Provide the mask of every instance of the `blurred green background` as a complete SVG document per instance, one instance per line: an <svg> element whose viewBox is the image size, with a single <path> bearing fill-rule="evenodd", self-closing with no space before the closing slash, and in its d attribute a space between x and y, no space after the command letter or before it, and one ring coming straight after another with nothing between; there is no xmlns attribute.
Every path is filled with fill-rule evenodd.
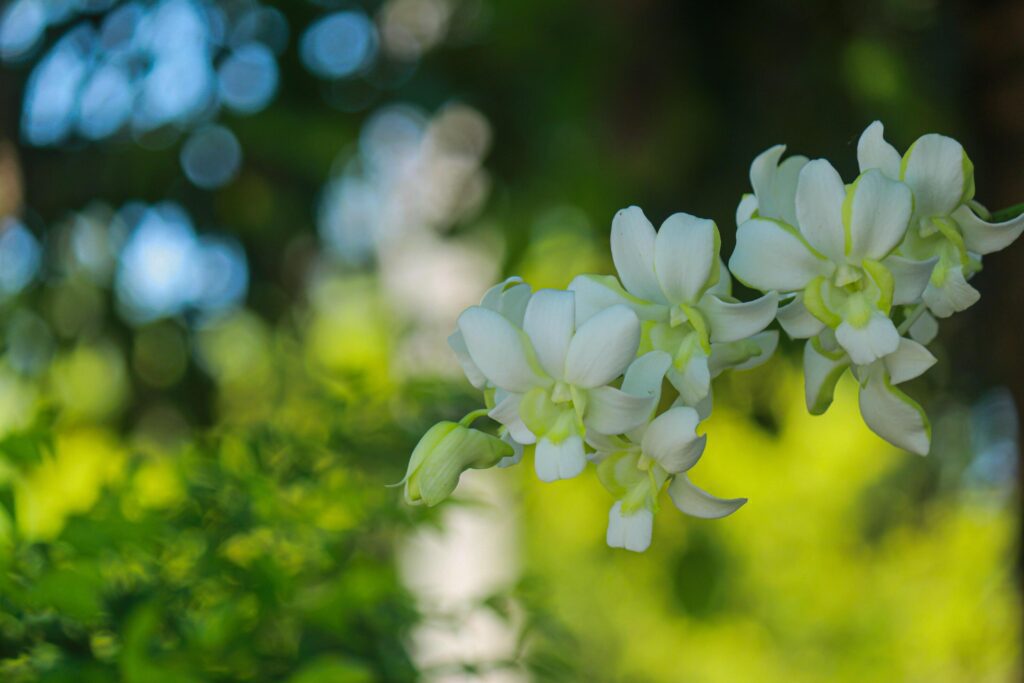
<svg viewBox="0 0 1024 683"><path fill-rule="evenodd" d="M590 472L575 480L542 487L529 467L465 474L456 500L434 511L407 507L393 488L419 435L437 419L456 419L478 404L444 343L459 312L499 278L518 273L536 286L564 286L578 272L610 272L607 237L614 210L638 203L656 223L676 210L717 219L728 254L750 159L772 144L831 161L850 178L859 131L876 118L901 150L924 132L943 132L964 142L977 168L978 199L994 210L1024 199L1024 6L1014 1L865 0L722 3L639 0L399 0L262 2L255 0L7 0L0 16L0 680L169 682L560 681L1017 681L1021 676L1019 408L1024 400L1024 245L985 258L981 303L943 324L934 371L911 387L936 424L932 454L924 460L892 449L862 426L849 383L823 418L805 415L796 344L765 368L722 378L696 483L751 501L733 517L715 522L659 514L652 550L638 556L604 546L608 498Z"/></svg>

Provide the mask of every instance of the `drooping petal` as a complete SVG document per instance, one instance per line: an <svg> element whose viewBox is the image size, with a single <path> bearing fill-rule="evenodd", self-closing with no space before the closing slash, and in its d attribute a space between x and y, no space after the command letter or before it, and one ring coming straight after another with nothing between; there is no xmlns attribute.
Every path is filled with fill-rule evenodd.
<svg viewBox="0 0 1024 683"><path fill-rule="evenodd" d="M647 353L633 361L626 370L621 388L623 392L636 396L659 398L663 379L671 364L671 358L667 352L655 350Z"/></svg>
<svg viewBox="0 0 1024 683"><path fill-rule="evenodd" d="M969 179L965 175L965 153L960 143L946 136L935 134L921 136L907 151L903 160L902 180L911 187L915 201L914 214L919 217L947 216L963 201Z"/></svg>
<svg viewBox="0 0 1024 683"><path fill-rule="evenodd" d="M622 283L630 293L645 300L663 303L660 286L655 275L655 229L639 207L632 206L616 213L612 223L611 246L613 261Z"/></svg>
<svg viewBox="0 0 1024 683"><path fill-rule="evenodd" d="M643 552L650 546L653 528L653 513L644 507L628 515L622 514L622 501L617 501L610 510L606 538L607 546L615 548L623 548L635 552Z"/></svg>
<svg viewBox="0 0 1024 683"><path fill-rule="evenodd" d="M931 429L930 423L921 406L890 384L882 371L875 371L861 388L859 395L859 403L862 416L871 430L891 444L920 455L926 455L930 449Z"/></svg>
<svg viewBox="0 0 1024 683"><path fill-rule="evenodd" d="M601 311L617 304L625 305L632 309L641 320L668 320L668 307L664 304L648 302L631 295L625 290L614 276L582 275L573 279L568 288L575 294L576 306L576 325L579 326Z"/></svg>
<svg viewBox="0 0 1024 683"><path fill-rule="evenodd" d="M803 339L812 337L820 332L826 325L813 315L806 307L803 302L803 293L798 293L792 301L779 307L777 314L777 319L785 332L792 339Z"/></svg>
<svg viewBox="0 0 1024 683"><path fill-rule="evenodd" d="M895 351L899 344L900 336L890 318L881 312L874 311L865 326L857 327L844 320L838 327L835 333L837 341L849 355L854 364L861 365L866 365Z"/></svg>
<svg viewBox="0 0 1024 683"><path fill-rule="evenodd" d="M656 397L634 395L613 387L602 386L587 391L587 403L584 420L587 430L609 435L622 434L646 422L656 407Z"/></svg>
<svg viewBox="0 0 1024 683"><path fill-rule="evenodd" d="M952 215L962 232L966 248L975 253L983 255L995 252L1005 248L1019 237L1024 228L1024 214L1012 219L998 223L990 223L983 220L975 214L969 206L965 205L956 209Z"/></svg>
<svg viewBox="0 0 1024 683"><path fill-rule="evenodd" d="M844 215L849 231L848 255L854 263L865 259L880 260L890 253L903 239L911 217L913 201L910 189L906 184L889 178L878 169L871 169L860 175L849 190L849 218Z"/></svg>
<svg viewBox="0 0 1024 683"><path fill-rule="evenodd" d="M531 341L540 363L549 376L555 378L562 377L568 347L573 335L575 315L574 295L572 292L549 289L541 289L532 296L526 309L522 328Z"/></svg>
<svg viewBox="0 0 1024 683"><path fill-rule="evenodd" d="M698 307L709 323L710 331L710 341L715 342L729 342L747 338L761 331L774 319L778 305L778 294L771 292L750 302L727 302L713 295L706 295L702 298Z"/></svg>
<svg viewBox="0 0 1024 683"><path fill-rule="evenodd" d="M655 271L662 290L669 304L694 303L707 286L709 278L718 258L719 237L717 227L713 221L677 212L665 220L657 233L655 255Z"/></svg>
<svg viewBox="0 0 1024 683"><path fill-rule="evenodd" d="M710 392L710 370L707 356L702 353L694 353L688 360L682 370L672 366L667 374L669 380L679 393L683 403L688 406L695 406Z"/></svg>
<svg viewBox="0 0 1024 683"><path fill-rule="evenodd" d="M449 346L455 354L458 361L466 377L473 387L482 390L486 384L486 378L480 370L472 360L470 356L463 337L460 331L457 330L447 338Z"/></svg>
<svg viewBox="0 0 1024 683"><path fill-rule="evenodd" d="M640 338L640 327L638 318L632 310L622 305L615 305L595 315L577 329L569 345L566 361L564 379L571 384L586 388L602 386L621 374L635 357Z"/></svg>
<svg viewBox="0 0 1024 683"><path fill-rule="evenodd" d="M750 219L758 209L758 201L755 195L747 193L742 196L736 210L735 217L737 226Z"/></svg>
<svg viewBox="0 0 1024 683"><path fill-rule="evenodd" d="M787 291L802 290L814 277L830 274L834 267L824 258L812 250L804 238L791 227L777 221L759 218L748 221L740 226L737 232L737 244L729 262L729 269L736 278L748 286L763 291Z"/></svg>
<svg viewBox="0 0 1024 683"><path fill-rule="evenodd" d="M894 280L893 305L900 305L912 304L919 301L929 281L932 272L937 261L937 257L922 262L894 255L890 255L881 263L892 273Z"/></svg>
<svg viewBox="0 0 1024 683"><path fill-rule="evenodd" d="M722 499L711 495L692 484L687 475L683 473L675 477L669 487L669 494L673 502L679 510L685 514L704 519L717 519L730 515L747 502L747 498Z"/></svg>
<svg viewBox="0 0 1024 683"><path fill-rule="evenodd" d="M741 371L760 366L771 358L777 348L779 335L777 330L769 330L735 342L719 342L712 344L712 351L708 361L710 374L713 379L726 370L732 370Z"/></svg>
<svg viewBox="0 0 1024 683"><path fill-rule="evenodd" d="M817 339L811 339L804 345L803 366L805 382L805 398L808 411L813 415L823 414L832 403L835 387L842 375L849 366L850 361L846 354L841 351L826 351Z"/></svg>
<svg viewBox="0 0 1024 683"><path fill-rule="evenodd" d="M930 282L922 296L923 301L927 304L929 311L938 318L945 318L970 307L980 299L980 293L968 283L963 274L962 268L958 266L946 269L946 274L940 286Z"/></svg>
<svg viewBox="0 0 1024 683"><path fill-rule="evenodd" d="M935 356L922 345L910 339L902 338L896 351L883 358L884 365L889 375L891 383L895 385L915 378L921 375L937 362Z"/></svg>
<svg viewBox="0 0 1024 683"><path fill-rule="evenodd" d="M551 482L563 479L570 479L576 477L584 470L586 463L582 438L577 435L571 435L560 442L556 443L545 437L538 441L535 451L535 469L539 479L545 482Z"/></svg>
<svg viewBox="0 0 1024 683"><path fill-rule="evenodd" d="M528 337L499 313L479 306L473 306L462 313L458 320L458 327L462 334L470 357L483 374L496 386L515 393L522 393L535 386L546 386L552 381L543 371L536 359Z"/></svg>
<svg viewBox="0 0 1024 683"><path fill-rule="evenodd" d="M674 407L661 414L650 423L643 437L641 446L643 454L652 458L669 474L677 474L692 468L702 455L706 444L706 436L699 436L695 433L700 420L697 410L689 407Z"/></svg>
<svg viewBox="0 0 1024 683"><path fill-rule="evenodd" d="M505 394L501 396L496 396L496 406L489 411L488 416L506 427L511 438L522 444L532 444L536 442L536 436L525 426L519 411L522 394Z"/></svg>
<svg viewBox="0 0 1024 683"><path fill-rule="evenodd" d="M873 168L881 170L889 178L898 179L900 175L901 156L897 150L884 139L884 131L883 124L879 121L874 121L862 133L858 142L857 153L859 169L862 173Z"/></svg>
<svg viewBox="0 0 1024 683"><path fill-rule="evenodd" d="M925 312L911 325L909 332L912 339L924 345L930 344L934 340L938 333L939 329L936 319L929 313Z"/></svg>
<svg viewBox="0 0 1024 683"><path fill-rule="evenodd" d="M817 159L807 163L800 172L796 193L796 213L800 231L813 247L837 263L842 262L844 254L845 233L842 218L842 209L846 191L840 175L827 160ZM784 267L776 263L775 268Z"/></svg>

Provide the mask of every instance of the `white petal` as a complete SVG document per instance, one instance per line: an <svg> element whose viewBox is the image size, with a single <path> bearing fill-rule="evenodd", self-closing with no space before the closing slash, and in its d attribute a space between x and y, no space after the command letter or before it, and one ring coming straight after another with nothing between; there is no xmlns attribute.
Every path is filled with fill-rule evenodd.
<svg viewBox="0 0 1024 683"><path fill-rule="evenodd" d="M682 371L672 366L667 375L669 380L680 394L680 398L684 405L695 406L707 395L710 389L710 370L707 356L701 353L694 353Z"/></svg>
<svg viewBox="0 0 1024 683"><path fill-rule="evenodd" d="M705 295L701 300L699 308L709 323L710 331L710 341L715 342L727 342L741 340L760 332L774 319L777 309L778 295L773 291L761 297L749 302L728 303L713 295Z"/></svg>
<svg viewBox="0 0 1024 683"><path fill-rule="evenodd" d="M510 392L522 393L535 386L546 386L552 381L544 375L535 358L527 336L500 314L479 306L473 306L462 313L457 322L471 358L478 368L493 384Z"/></svg>
<svg viewBox="0 0 1024 683"><path fill-rule="evenodd" d="M584 419L588 432L592 430L598 433L612 435L622 434L646 422L656 407L656 396L637 396L613 387L601 386L587 392L587 403Z"/></svg>
<svg viewBox="0 0 1024 683"><path fill-rule="evenodd" d="M842 218L842 208L846 193L842 178L829 162L823 159L817 159L806 164L800 172L796 195L796 213L800 231L813 247L836 262L842 262L844 254L845 233Z"/></svg>
<svg viewBox="0 0 1024 683"><path fill-rule="evenodd" d="M566 359L565 380L574 385L589 388L605 385L621 374L635 357L640 338L639 320L633 311L623 305L617 305L604 310L591 318L577 329L570 343Z"/></svg>
<svg viewBox="0 0 1024 683"><path fill-rule="evenodd" d="M755 195L751 194L744 194L741 198L736 210L735 217L737 226L750 219L758 209L758 201Z"/></svg>
<svg viewBox="0 0 1024 683"><path fill-rule="evenodd" d="M607 546L615 548L622 548L636 552L644 552L649 546L651 541L653 528L653 513L646 508L642 508L627 516L623 515L621 509L622 505L621 501L617 501L612 507L609 514L609 520L606 538Z"/></svg>
<svg viewBox="0 0 1024 683"><path fill-rule="evenodd" d="M879 169L871 169L862 174L851 187L851 203L849 219L850 247L848 251L851 260L858 262L863 259L880 260L890 253L903 239L911 217L913 202L910 188L905 184L887 177Z"/></svg>
<svg viewBox="0 0 1024 683"><path fill-rule="evenodd" d="M805 398L808 411L813 415L819 415L824 413L832 403L835 386L849 364L849 359L844 352L827 353L819 347L818 342L813 339L807 342L804 349L803 362L805 385Z"/></svg>
<svg viewBox="0 0 1024 683"><path fill-rule="evenodd" d="M706 396L693 407L696 410L701 421L705 420L711 415L713 408L713 389L711 389ZM672 406L683 405L678 399Z"/></svg>
<svg viewBox="0 0 1024 683"><path fill-rule="evenodd" d="M781 157L785 150L785 146L779 145L765 151L755 159L751 166L750 173L751 183L756 195L756 208L759 216L780 219L792 225L796 224L795 203L795 196L799 173L809 159L799 155L790 157L779 163Z"/></svg>
<svg viewBox="0 0 1024 683"><path fill-rule="evenodd" d="M681 512L695 517L707 519L717 519L730 515L747 502L747 498L721 499L711 495L700 489L691 483L688 477L685 473L675 477L669 487L669 494L673 502Z"/></svg>
<svg viewBox="0 0 1024 683"><path fill-rule="evenodd" d="M833 266L826 260L812 251L804 239L793 229L782 223L767 219L753 219L741 225L738 230L736 247L729 261L729 269L736 278L748 286L763 291L791 291L803 289L815 276L831 274Z"/></svg>
<svg viewBox="0 0 1024 683"><path fill-rule="evenodd" d="M526 307L531 295L531 287L524 283L520 277L513 276L498 284L488 290L481 301L481 306L495 311L501 314L517 326L521 326Z"/></svg>
<svg viewBox="0 0 1024 683"><path fill-rule="evenodd" d="M792 339L803 339L812 337L820 332L826 326L819 319L813 316L803 303L803 293L797 295L791 302L779 307L777 314L777 319L785 332Z"/></svg>
<svg viewBox="0 0 1024 683"><path fill-rule="evenodd" d="M900 305L911 304L918 302L928 284L932 272L937 261L937 257L924 261L917 261L893 255L886 258L882 263L892 274L894 278L894 284L893 305Z"/></svg>
<svg viewBox="0 0 1024 683"><path fill-rule="evenodd" d="M536 292L530 299L524 315L523 328L533 345L539 361L546 372L553 378L561 378L564 371L565 358L573 334L575 317L574 296L572 292L549 289L543 289Z"/></svg>
<svg viewBox="0 0 1024 683"><path fill-rule="evenodd" d="M866 365L895 351L899 344L900 336L890 318L884 314L876 311L871 316L866 325L862 327L855 327L845 320L839 325L835 332L837 341L849 355L854 364L861 365Z"/></svg>
<svg viewBox="0 0 1024 683"><path fill-rule="evenodd" d="M461 332L457 330L448 337L448 344L455 354L458 361L470 383L476 388L482 390L486 384L486 378L473 361L470 356Z"/></svg>
<svg viewBox="0 0 1024 683"><path fill-rule="evenodd" d="M884 139L884 130L881 121L875 121L864 130L858 142L857 153L860 172L875 168L880 170L888 177L898 179L900 175L901 156L897 150Z"/></svg>
<svg viewBox="0 0 1024 683"><path fill-rule="evenodd" d="M663 304L648 302L631 295L622 287L614 276L582 275L573 279L568 288L575 294L576 310L576 326L581 325L595 315L605 309L618 304L626 305L634 311L641 320L668 320L668 307Z"/></svg>
<svg viewBox="0 0 1024 683"><path fill-rule="evenodd" d="M510 433L507 432L501 436L502 441L509 444L513 450L513 454L502 459L497 463L497 467L502 468L513 466L521 462L525 449L523 444L512 438Z"/></svg>
<svg viewBox="0 0 1024 683"><path fill-rule="evenodd" d="M1012 219L998 223L988 223L977 216L968 206L964 205L956 209L952 215L959 226L963 235L966 248L975 253L983 255L1002 250L1018 238L1024 229L1024 214Z"/></svg>
<svg viewBox="0 0 1024 683"><path fill-rule="evenodd" d="M730 298L732 295L732 279L726 265L720 256L718 259L718 268L719 276L716 282L706 290L705 294L712 294L721 298Z"/></svg>
<svg viewBox="0 0 1024 683"><path fill-rule="evenodd" d="M708 362L712 379L718 376L725 370L735 370L740 371L755 368L767 362L773 355L778 345L779 333L775 329L754 335L747 339L736 342L719 342L712 344L712 352ZM748 354L751 345L757 349L757 353L753 355Z"/></svg>
<svg viewBox="0 0 1024 683"><path fill-rule="evenodd" d="M655 274L655 229L639 207L633 206L617 212L613 220L611 235L611 248L614 265L624 286L632 294L648 301L662 302L661 290Z"/></svg>
<svg viewBox="0 0 1024 683"><path fill-rule="evenodd" d="M653 459L670 474L681 473L693 467L702 455L706 442L706 436L697 436L696 429L700 420L697 411L689 407L674 407L660 415L651 422L642 439L642 452Z"/></svg>
<svg viewBox="0 0 1024 683"><path fill-rule="evenodd" d="M713 221L677 212L665 220L657 233L655 255L655 271L663 292L670 304L694 303L706 287L711 272L717 262L719 239L717 227Z"/></svg>
<svg viewBox="0 0 1024 683"><path fill-rule="evenodd" d="M946 276L941 286L929 283L922 296L930 311L936 317L945 318L970 307L980 299L980 293L967 282L963 275L962 268L958 266L947 270Z"/></svg>
<svg viewBox="0 0 1024 683"><path fill-rule="evenodd" d="M861 389L859 395L859 402L862 415L867 425L878 435L890 443L920 455L926 455L930 449L931 426L922 408L905 394L888 383L883 372L875 372Z"/></svg>
<svg viewBox="0 0 1024 683"><path fill-rule="evenodd" d="M936 134L927 134L918 139L907 152L903 161L902 179L911 187L915 200L915 215L920 217L943 216L949 215L962 201L965 193L965 183L964 166L965 154L961 144L949 137Z"/></svg>
<svg viewBox="0 0 1024 683"><path fill-rule="evenodd" d="M570 479L576 477L584 470L586 463L582 439L577 435L571 435L559 443L554 443L547 438L542 438L538 441L535 451L535 469L540 481L551 482L563 479Z"/></svg>
<svg viewBox="0 0 1024 683"><path fill-rule="evenodd" d="M519 415L519 407L522 396L521 394L508 394L502 397L496 396L496 406L489 411L488 416L506 427L511 438L522 444L530 444L535 443L536 437L526 426Z"/></svg>
<svg viewBox="0 0 1024 683"><path fill-rule="evenodd" d="M939 328L936 320L930 313L925 312L912 324L909 330L912 339L922 344L926 345L932 342L938 334Z"/></svg>
<svg viewBox="0 0 1024 683"><path fill-rule="evenodd" d="M883 359L886 370L889 374L891 383L895 385L915 378L921 375L937 362L937 358L922 345L910 339L902 338L897 350Z"/></svg>
<svg viewBox="0 0 1024 683"><path fill-rule="evenodd" d="M626 370L621 388L623 392L636 396L647 397L656 397L660 396L663 378L671 364L671 358L667 352L654 350L634 360Z"/></svg>

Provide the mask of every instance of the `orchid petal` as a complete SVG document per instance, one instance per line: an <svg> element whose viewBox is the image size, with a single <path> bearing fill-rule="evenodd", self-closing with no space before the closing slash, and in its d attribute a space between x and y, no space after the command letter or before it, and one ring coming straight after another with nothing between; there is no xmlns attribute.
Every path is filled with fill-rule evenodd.
<svg viewBox="0 0 1024 683"><path fill-rule="evenodd" d="M470 357L483 374L495 385L514 393L522 393L535 386L545 386L551 384L551 379L545 375L537 362L532 348L526 335L500 314L479 306L473 306L462 313L458 320L458 327L462 334Z"/></svg>
<svg viewBox="0 0 1024 683"><path fill-rule="evenodd" d="M699 403L708 393L710 389L710 370L707 356L702 353L694 353L682 370L672 366L667 374L669 380L679 393L683 403L688 406L693 406Z"/></svg>
<svg viewBox="0 0 1024 683"><path fill-rule="evenodd" d="M674 304L695 302L706 288L717 260L720 241L717 227L713 221L682 213L676 213L666 219L657 233L655 255L655 271L662 290L668 302Z"/></svg>
<svg viewBox="0 0 1024 683"><path fill-rule="evenodd" d="M644 455L653 458L668 474L677 474L692 468L702 455L706 444L706 435L700 437L695 433L700 420L697 411L689 407L674 407L661 414L650 423L643 437L641 446Z"/></svg>
<svg viewBox="0 0 1024 683"><path fill-rule="evenodd" d="M668 307L664 304L649 302L638 298L627 292L614 276L582 275L573 279L568 288L575 294L576 306L576 326L581 325L595 315L605 309L618 304L626 305L634 311L641 320L660 320L668 318Z"/></svg>
<svg viewBox="0 0 1024 683"><path fill-rule="evenodd" d="M473 361L470 356L463 337L460 331L457 330L447 338L449 346L455 354L458 361L468 381L477 389L482 390L486 385L487 379Z"/></svg>
<svg viewBox="0 0 1024 683"><path fill-rule="evenodd" d="M841 351L830 352L825 350L817 339L811 339L804 345L803 366L805 382L805 398L808 411L813 415L823 414L832 403L835 387L845 370L849 367L850 361L847 355Z"/></svg>
<svg viewBox="0 0 1024 683"><path fill-rule="evenodd" d="M883 359L884 365L889 375L891 383L895 385L915 378L921 375L937 362L935 356L924 346L910 339L902 338L896 351L888 355Z"/></svg>
<svg viewBox="0 0 1024 683"><path fill-rule="evenodd" d="M969 180L965 174L965 152L959 142L948 137L936 134L929 134L921 137L907 150L902 163L902 180L911 187L915 200L915 215L920 217L947 216L964 200Z"/></svg>
<svg viewBox="0 0 1024 683"><path fill-rule="evenodd" d="M611 235L611 249L614 264L621 280L626 289L634 295L648 301L662 302L661 288L655 275L655 229L639 207L632 206L617 212L613 220Z"/></svg>
<svg viewBox="0 0 1024 683"><path fill-rule="evenodd" d="M622 514L622 501L617 501L610 510L606 538L607 546L615 548L623 548L635 552L643 552L650 546L653 529L653 513L644 507L628 515Z"/></svg>
<svg viewBox="0 0 1024 683"><path fill-rule="evenodd" d="M630 395L646 397L660 397L663 378L671 365L672 360L668 353L656 350L647 353L633 361L626 371L621 387L622 391Z"/></svg>
<svg viewBox="0 0 1024 683"><path fill-rule="evenodd" d="M837 341L850 356L851 360L858 365L866 365L895 351L899 344L900 336L890 318L881 312L874 311L865 325L857 327L844 320L838 327L835 333Z"/></svg>
<svg viewBox="0 0 1024 683"><path fill-rule="evenodd" d="M801 235L788 225L772 220L759 218L748 221L740 226L737 232L737 243L729 262L729 269L736 278L748 286L763 291L787 291L802 290L814 277L830 274L835 267L814 251Z"/></svg>
<svg viewBox="0 0 1024 683"><path fill-rule="evenodd" d="M543 289L536 292L531 298L525 312L523 324L523 329L531 341L540 363L549 376L560 379L564 371L565 360L568 347L573 335L575 314L574 293L549 289Z"/></svg>
<svg viewBox="0 0 1024 683"><path fill-rule="evenodd" d="M551 482L563 479L570 479L576 477L584 470L586 463L583 442L580 436L574 434L557 443L545 437L538 441L535 451L535 469L539 479L545 482Z"/></svg>
<svg viewBox="0 0 1024 683"><path fill-rule="evenodd" d="M507 431L501 435L501 440L509 445L513 451L512 455L504 457L497 463L497 467L502 468L512 467L522 461L525 449L524 444L517 441L511 436L510 432Z"/></svg>
<svg viewBox="0 0 1024 683"><path fill-rule="evenodd" d="M687 475L683 473L674 478L668 489L670 497L678 509L685 514L703 519L717 519L730 515L747 502L747 498L722 499L711 495L692 484Z"/></svg>
<svg viewBox="0 0 1024 683"><path fill-rule="evenodd" d="M605 385L622 373L634 358L640 341L640 327L638 318L632 310L622 305L615 305L595 315L577 329L569 345L566 359L564 379L571 384L586 388L591 388Z"/></svg>
<svg viewBox="0 0 1024 683"><path fill-rule="evenodd" d="M915 303L919 301L928 283L938 258L934 258L924 261L919 261L892 255L885 259L881 264L892 273L894 280L894 290L892 304L897 305L903 305Z"/></svg>
<svg viewBox="0 0 1024 683"><path fill-rule="evenodd" d="M975 253L983 255L1002 250L1018 238L1024 229L1024 213L1012 219L998 223L989 223L977 216L969 206L964 205L958 208L953 212L952 216L960 228L964 238L964 243L967 249Z"/></svg>
<svg viewBox="0 0 1024 683"><path fill-rule="evenodd" d="M785 332L792 339L803 339L812 337L819 333L826 325L812 314L803 303L803 294L799 292L792 301L778 308L777 319Z"/></svg>
<svg viewBox="0 0 1024 683"><path fill-rule="evenodd" d="M884 131L883 124L879 121L874 121L863 131L858 142L857 154L859 169L862 173L870 169L880 169L888 178L898 179L900 175L901 156L897 150L884 139Z"/></svg>
<svg viewBox="0 0 1024 683"><path fill-rule="evenodd" d="M967 309L980 299L980 293L968 283L963 274L962 267L958 266L946 270L945 277L939 287L931 281L923 293L922 298L931 313L938 318L945 318Z"/></svg>
<svg viewBox="0 0 1024 683"><path fill-rule="evenodd" d="M913 199L909 186L887 177L879 169L871 169L862 174L853 184L848 194L849 212L848 219L844 213L844 220L849 230L849 244L846 252L855 263L864 259L879 260L885 257L902 241L910 221L913 205Z"/></svg>
<svg viewBox="0 0 1024 683"><path fill-rule="evenodd" d="M883 372L876 370L861 388L859 395L859 403L862 416L869 428L879 436L894 445L920 455L926 455L930 449L931 429L930 423L922 408L914 401L890 383Z"/></svg>
<svg viewBox="0 0 1024 683"><path fill-rule="evenodd" d="M926 311L912 324L909 330L911 338L921 344L926 345L932 342L938 334L939 329L937 321L931 314Z"/></svg>
<svg viewBox="0 0 1024 683"><path fill-rule="evenodd" d="M777 330L770 330L752 336L746 339L733 342L719 342L712 344L712 351L708 361L710 374L712 378L719 376L722 372L729 369L739 371L755 368L768 361L773 355L778 344L779 335Z"/></svg>
<svg viewBox="0 0 1024 683"><path fill-rule="evenodd" d="M771 292L750 302L726 302L713 295L704 295L698 307L709 323L710 331L710 341L715 342L729 342L747 338L761 331L774 319L778 305L778 294Z"/></svg>
<svg viewBox="0 0 1024 683"><path fill-rule="evenodd" d="M488 416L506 427L511 438L522 444L532 444L536 442L536 436L527 428L520 415L519 408L522 397L522 394L508 394L503 397L496 397L496 406L489 411Z"/></svg>
<svg viewBox="0 0 1024 683"><path fill-rule="evenodd" d="M817 159L806 164L800 172L796 193L796 215L800 231L812 246L835 262L842 262L844 255L845 233L842 217L842 209L846 191L840 175L827 160ZM785 267L778 264L773 264L775 268Z"/></svg>
<svg viewBox="0 0 1024 683"><path fill-rule="evenodd" d="M800 170L809 162L806 157L798 155L790 157L779 163L781 157L785 150L785 146L777 145L759 155L751 165L750 174L751 183L757 199L757 211L759 216L780 219L791 224L796 224L795 197Z"/></svg>
<svg viewBox="0 0 1024 683"><path fill-rule="evenodd" d="M588 429L604 434L622 434L646 422L657 405L654 396L636 396L613 387L602 386L588 391L586 411L584 415L584 422Z"/></svg>
<svg viewBox="0 0 1024 683"><path fill-rule="evenodd" d="M736 210L735 217L737 226L752 218L758 209L758 201L755 195L747 193L742 196Z"/></svg>
<svg viewBox="0 0 1024 683"><path fill-rule="evenodd" d="M529 285L524 283L520 277L514 276L508 278L503 282L492 287L485 293L480 305L500 313L516 326L522 326L525 310L531 295L531 289Z"/></svg>

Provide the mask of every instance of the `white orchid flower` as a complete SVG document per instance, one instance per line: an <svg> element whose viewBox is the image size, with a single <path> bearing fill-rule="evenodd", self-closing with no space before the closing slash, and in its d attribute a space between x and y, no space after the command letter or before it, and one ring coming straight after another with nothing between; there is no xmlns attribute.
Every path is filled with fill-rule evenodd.
<svg viewBox="0 0 1024 683"><path fill-rule="evenodd" d="M521 444L535 444L535 469L543 482L571 478L582 472L586 463L583 438L590 431L619 435L645 422L654 406L652 397L635 395L608 385L625 371L635 358L640 338L640 325L635 313L626 306L611 306L577 327L573 292L542 289L531 296L525 311L521 330L503 315L482 306L469 307L459 318L458 325L473 363L497 390L490 416L507 427L512 438Z"/></svg>
<svg viewBox="0 0 1024 683"><path fill-rule="evenodd" d="M931 313L938 317L947 317L972 305L980 298L980 293L966 281L981 268L981 256L1003 249L1019 237L1024 228L1024 215L999 223L987 222L989 213L974 200L975 186L973 165L960 143L951 138L936 134L924 135L914 142L903 156L884 139L883 125L876 120L864 130L858 143L858 161L861 170L878 169L891 178L900 180L912 188L915 204L910 229L899 249L901 255L914 262L936 261L922 299Z"/></svg>
<svg viewBox="0 0 1024 683"><path fill-rule="evenodd" d="M764 291L776 291L796 294L779 312L779 321L794 339L814 336L827 326L835 332L836 339L856 364L866 365L896 350L900 336L889 316L892 305L910 303L918 299L927 279L905 277L887 258L902 240L912 213L912 196L908 186L888 178L877 168L863 173L848 188L827 160L812 160L801 167L794 199L796 226L779 219L756 216L739 225L736 248L728 264L734 276L749 286Z"/></svg>
<svg viewBox="0 0 1024 683"><path fill-rule="evenodd" d="M721 348L716 362L721 370L726 362L741 366L756 357L763 362L775 347L769 337L748 343L749 338L763 330L774 319L778 298L773 292L751 302L739 302L731 297L728 274L719 259L720 239L717 227L713 221L682 213L670 215L657 232L638 206L618 211L613 221L611 236L612 255L621 283L613 276L584 275L573 280L569 289L576 292L579 317L584 320L609 306L622 304L631 308L644 323L640 351L657 350L668 352L673 362L667 376L687 405L695 405L708 395L712 373L709 362L716 344L735 344L731 349Z"/></svg>
<svg viewBox="0 0 1024 683"><path fill-rule="evenodd" d="M596 450L595 459L599 461L598 476L602 483L616 499L610 511L606 539L609 546L641 552L647 549L651 539L654 515L658 508L658 497L668 480L670 496L678 508L686 514L707 518L723 517L733 512L745 503L746 499L723 500L710 495L694 486L684 474L697 463L704 450L707 436L698 436L696 432L700 419L694 408L680 406L669 409L648 423L622 436L588 435L587 442Z"/></svg>
<svg viewBox="0 0 1024 683"><path fill-rule="evenodd" d="M868 365L852 366L850 357L837 343L834 336L827 330L806 342L803 359L807 410L814 415L823 414L832 403L835 386L847 369L851 369L860 384L859 403L862 417L871 430L890 443L920 455L926 455L930 448L931 426L926 414L920 405L895 386L920 376L936 362L936 358L921 344L911 339L900 338L896 351Z"/></svg>

